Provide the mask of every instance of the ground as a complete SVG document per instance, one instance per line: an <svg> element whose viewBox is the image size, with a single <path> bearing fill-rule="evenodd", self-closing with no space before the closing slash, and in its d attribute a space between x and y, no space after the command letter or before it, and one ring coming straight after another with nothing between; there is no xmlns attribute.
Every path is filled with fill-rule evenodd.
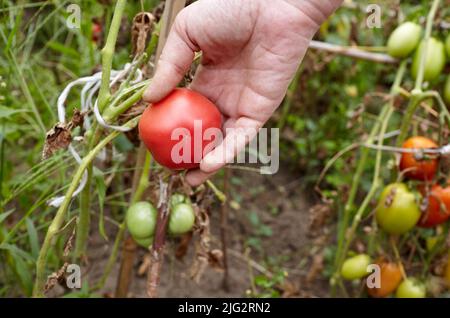
<svg viewBox="0 0 450 318"><path fill-rule="evenodd" d="M324 237L311 236L311 208L315 202L315 196L304 189L300 175L285 168L273 176L264 176L254 172L232 170L231 189L232 208L229 209L228 259L229 265L229 288L227 292L222 286L223 273L212 268L207 268L198 284L189 277L189 270L193 260L194 248L192 244L183 260L177 260L174 256L175 244L171 243L166 248L166 253L159 293L160 297L244 297L248 291L252 290L252 278L263 273L266 277L284 270L288 273L285 282L275 287L283 296L322 297L327 295L327 282L319 273L322 268L321 250L314 246ZM89 260L91 267L89 271L90 280L102 274L112 244L106 244L102 239L94 237L91 242ZM146 276L138 276L137 272L146 252L144 248L139 248L136 259L129 293L129 297L145 297ZM221 208L217 205L211 208L212 247L220 248L219 216ZM106 295L114 295L119 265L117 263L101 294ZM246 246L250 246L249 253L246 253ZM256 289L261 292L261 288Z"/></svg>

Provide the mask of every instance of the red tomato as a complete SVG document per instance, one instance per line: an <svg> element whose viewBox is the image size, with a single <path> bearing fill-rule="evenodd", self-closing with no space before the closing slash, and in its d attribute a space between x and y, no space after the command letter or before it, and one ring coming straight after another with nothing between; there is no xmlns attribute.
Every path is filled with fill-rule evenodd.
<svg viewBox="0 0 450 318"><path fill-rule="evenodd" d="M401 157L399 169L402 171L407 170L405 173L406 176L412 179L425 180L431 180L434 176L437 170L438 166L438 159L434 155L426 154L424 159L417 160L414 153L403 153ZM438 146L435 142L430 139L423 137L419 136L415 136L410 138L406 140L402 147L405 148L417 149L432 148L437 148Z"/></svg>
<svg viewBox="0 0 450 318"><path fill-rule="evenodd" d="M215 105L205 97L198 93L189 89L183 88L177 88L162 100L146 108L139 122L139 134L141 139L152 154L156 161L162 165L171 169L189 169L198 167L201 160L206 153L212 150L221 137L221 114Z"/></svg>
<svg viewBox="0 0 450 318"><path fill-rule="evenodd" d="M102 27L99 23L95 23L95 21L92 25L91 29L92 37L92 41L97 42L100 40L102 32Z"/></svg>
<svg viewBox="0 0 450 318"><path fill-rule="evenodd" d="M437 225L443 223L450 218L450 186L447 186L444 188L436 184L431 189L428 198L428 204L426 212L422 216L418 224L419 226L424 227L432 227Z"/></svg>

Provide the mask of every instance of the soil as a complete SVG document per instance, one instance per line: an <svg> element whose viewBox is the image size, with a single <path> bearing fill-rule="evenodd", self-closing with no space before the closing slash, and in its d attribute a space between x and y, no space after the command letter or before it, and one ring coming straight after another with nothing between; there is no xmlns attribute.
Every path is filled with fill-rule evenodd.
<svg viewBox="0 0 450 318"><path fill-rule="evenodd" d="M328 283L321 275L322 265L321 249L317 248L318 240L324 241L323 236L311 236L311 209L314 205L314 195L308 195L302 185L302 177L286 168L271 176L266 176L256 173L232 169L230 181L230 196L228 246L228 265L229 271L228 290L223 289L223 272L210 267L206 269L198 284L189 277L189 271L195 257L193 241L182 261L175 258L176 243L172 242L167 244L159 292L159 297L240 297L260 294L268 291L253 285L254 277L261 274L267 277L284 272L288 273L283 282L275 284L272 290L276 290L282 297L327 297ZM102 274L113 243L106 244L103 239L94 235L89 248L89 269L88 273L90 282L97 280ZM144 248L138 248L132 279L128 297L145 297L146 277L137 275L139 266L147 252ZM212 248L220 248L220 205L215 205L211 209ZM106 296L114 295L119 265L118 261L100 294ZM219 186L222 179L217 176L216 181Z"/></svg>

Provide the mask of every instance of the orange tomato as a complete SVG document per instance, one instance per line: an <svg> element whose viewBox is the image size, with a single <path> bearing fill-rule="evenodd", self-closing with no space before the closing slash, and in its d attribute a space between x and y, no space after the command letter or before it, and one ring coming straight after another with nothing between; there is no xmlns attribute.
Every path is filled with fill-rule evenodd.
<svg viewBox="0 0 450 318"><path fill-rule="evenodd" d="M403 153L401 157L399 168L402 171L406 170L405 174L408 178L420 180L431 180L434 176L437 170L438 166L438 160L436 156L428 154L425 154L423 159L417 160L414 153ZM434 148L438 148L438 145L433 141L425 137L419 136L408 138L402 146L403 148L418 149Z"/></svg>
<svg viewBox="0 0 450 318"><path fill-rule="evenodd" d="M385 297L391 294L395 291L402 280L402 271L400 266L395 263L391 262L386 262L385 261L376 263L380 266L380 288L373 287L375 288L367 288L368 293L371 297L380 298Z"/></svg>

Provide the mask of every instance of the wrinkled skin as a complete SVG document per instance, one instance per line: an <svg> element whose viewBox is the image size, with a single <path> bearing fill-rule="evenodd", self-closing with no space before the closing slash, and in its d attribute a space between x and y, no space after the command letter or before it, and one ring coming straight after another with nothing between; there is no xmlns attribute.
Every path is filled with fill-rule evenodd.
<svg viewBox="0 0 450 318"><path fill-rule="evenodd" d="M213 173L232 160L237 153L246 145L242 142L234 142L235 138L232 134L239 134L241 129L258 129L262 127L282 101L291 80L308 47L309 42L323 21L341 4L341 0L199 0L181 11L176 18L159 61L154 79L144 95L144 100L148 102L156 102L168 94L180 81L189 68L194 56L194 52L202 51L203 55L201 64L190 87L206 96L218 106L224 118L224 128L235 128L234 132L225 136L225 142L204 157L200 164L200 169L190 171L187 175L187 181L192 185L197 185L203 182ZM254 136L249 135L246 142Z"/></svg>

